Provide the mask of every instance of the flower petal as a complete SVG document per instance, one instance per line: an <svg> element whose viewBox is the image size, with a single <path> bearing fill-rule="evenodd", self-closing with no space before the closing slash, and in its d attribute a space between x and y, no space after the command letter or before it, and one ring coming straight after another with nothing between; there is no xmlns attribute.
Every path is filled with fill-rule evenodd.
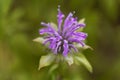
<svg viewBox="0 0 120 80"><path fill-rule="evenodd" d="M74 25L70 27L67 31L66 36L67 37L72 36L70 35L74 32L78 29L85 26L85 24L81 24L75 23Z"/></svg>
<svg viewBox="0 0 120 80"><path fill-rule="evenodd" d="M51 38L47 38L44 42L43 44L45 45L49 42L50 42L55 38L53 37L49 37Z"/></svg>
<svg viewBox="0 0 120 80"><path fill-rule="evenodd" d="M57 54L59 47L60 46L62 42L60 40L57 44L56 48L55 49L55 53Z"/></svg>
<svg viewBox="0 0 120 80"><path fill-rule="evenodd" d="M49 45L50 49L54 50L53 49L55 48L56 44L56 39L54 38L50 43L50 47Z"/></svg>
<svg viewBox="0 0 120 80"><path fill-rule="evenodd" d="M67 23L66 26L64 24L63 33L63 37L65 35L66 37L66 35L71 29L73 25L77 24L77 19L72 17L71 17Z"/></svg>
<svg viewBox="0 0 120 80"><path fill-rule="evenodd" d="M73 14L70 12L64 22L64 28L66 28L67 27L69 23L71 18L72 18Z"/></svg>
<svg viewBox="0 0 120 80"><path fill-rule="evenodd" d="M83 32L75 32L74 31L73 36L79 39L80 40L85 40L87 36L87 34Z"/></svg>
<svg viewBox="0 0 120 80"><path fill-rule="evenodd" d="M59 5L58 7L58 13L57 17L58 21L58 32L61 32L61 27L63 20L64 16L65 17L63 13L61 12L60 7Z"/></svg>
<svg viewBox="0 0 120 80"><path fill-rule="evenodd" d="M72 42L80 43L82 46L83 47L85 45L83 41L82 41L77 38L69 38L69 41Z"/></svg>
<svg viewBox="0 0 120 80"><path fill-rule="evenodd" d="M73 49L74 49L75 52L78 52L77 48L72 44L69 44L69 47Z"/></svg>
<svg viewBox="0 0 120 80"><path fill-rule="evenodd" d="M63 49L64 47L63 55L66 56L67 56L69 49L68 41L66 40L64 40Z"/></svg>
<svg viewBox="0 0 120 80"><path fill-rule="evenodd" d="M46 33L51 35L60 36L54 29L50 23L47 24L43 22L41 22L41 25L48 27L46 28L40 29L39 32L41 34L45 34Z"/></svg>
<svg viewBox="0 0 120 80"><path fill-rule="evenodd" d="M85 24L77 24L75 25L71 28L71 32L73 32L80 28L85 26Z"/></svg>

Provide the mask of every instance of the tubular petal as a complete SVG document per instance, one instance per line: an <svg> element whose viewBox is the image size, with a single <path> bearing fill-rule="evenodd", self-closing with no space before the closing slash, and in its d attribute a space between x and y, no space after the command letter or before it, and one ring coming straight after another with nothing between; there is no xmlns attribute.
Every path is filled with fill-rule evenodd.
<svg viewBox="0 0 120 80"><path fill-rule="evenodd" d="M66 56L67 56L69 50L68 47L69 49L68 42L67 40L64 40L63 49L64 47L63 55Z"/></svg>

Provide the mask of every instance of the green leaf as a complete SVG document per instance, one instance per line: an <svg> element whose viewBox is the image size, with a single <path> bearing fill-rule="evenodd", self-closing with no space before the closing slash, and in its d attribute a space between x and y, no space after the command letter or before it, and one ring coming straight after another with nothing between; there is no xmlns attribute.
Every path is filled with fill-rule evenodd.
<svg viewBox="0 0 120 80"><path fill-rule="evenodd" d="M48 66L54 61L55 57L55 55L53 54L47 54L49 55L41 56L39 63L39 67L38 70L39 70L44 67L47 66Z"/></svg>
<svg viewBox="0 0 120 80"><path fill-rule="evenodd" d="M51 74L54 70L58 68L58 64L56 64L52 65L52 66L49 70L49 74Z"/></svg>
<svg viewBox="0 0 120 80"><path fill-rule="evenodd" d="M80 44L76 44L74 45L78 48L86 49L90 49L93 50L93 48L92 47L88 45L84 45L84 46L83 48Z"/></svg>
<svg viewBox="0 0 120 80"><path fill-rule="evenodd" d="M91 46L87 45L86 45L82 48L85 49L89 49L93 50L93 48Z"/></svg>
<svg viewBox="0 0 120 80"><path fill-rule="evenodd" d="M73 57L69 55L65 57L65 62L66 60L69 65L70 66L74 63L73 58Z"/></svg>
<svg viewBox="0 0 120 80"><path fill-rule="evenodd" d="M77 22L80 23L84 23L85 22L85 18L81 19Z"/></svg>
<svg viewBox="0 0 120 80"><path fill-rule="evenodd" d="M39 38L35 38L33 41L41 43L45 42L43 41L45 40L41 37L37 37Z"/></svg>
<svg viewBox="0 0 120 80"><path fill-rule="evenodd" d="M57 30L57 25L54 23L52 22L50 23L52 27L56 30Z"/></svg>
<svg viewBox="0 0 120 80"><path fill-rule="evenodd" d="M76 55L74 56L75 60L78 60L76 61L83 65L88 69L88 71L92 72L92 67L88 60L86 58L81 52L79 55Z"/></svg>

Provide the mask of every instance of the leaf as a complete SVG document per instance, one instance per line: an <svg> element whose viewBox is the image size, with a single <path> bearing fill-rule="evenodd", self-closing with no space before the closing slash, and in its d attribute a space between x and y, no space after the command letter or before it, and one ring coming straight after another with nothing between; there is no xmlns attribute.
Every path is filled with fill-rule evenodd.
<svg viewBox="0 0 120 80"><path fill-rule="evenodd" d="M58 68L58 64L56 64L52 65L52 66L49 70L49 74L51 74L54 70Z"/></svg>
<svg viewBox="0 0 120 80"><path fill-rule="evenodd" d="M78 48L86 49L90 49L93 50L93 48L92 47L88 45L84 45L83 48L80 44L76 44L74 45Z"/></svg>
<svg viewBox="0 0 120 80"><path fill-rule="evenodd" d="M82 48L85 49L89 49L93 50L93 48L91 46L87 45L86 45Z"/></svg>
<svg viewBox="0 0 120 80"><path fill-rule="evenodd" d="M65 59L69 65L70 66L74 63L73 58L73 57L69 55L65 57Z"/></svg>
<svg viewBox="0 0 120 80"><path fill-rule="evenodd" d="M92 72L92 66L91 65L84 55L80 53L78 57L77 55L73 57L76 59L74 60L76 60L81 64L85 66L88 70L88 71Z"/></svg>
<svg viewBox="0 0 120 80"><path fill-rule="evenodd" d="M37 37L39 38L35 38L33 41L41 43L45 42L43 41L45 40L41 37Z"/></svg>
<svg viewBox="0 0 120 80"><path fill-rule="evenodd" d="M39 70L44 67L47 66L48 66L54 61L55 57L55 55L53 54L47 54L49 55L41 56L39 63L39 67L38 70Z"/></svg>
<svg viewBox="0 0 120 80"><path fill-rule="evenodd" d="M57 25L54 23L52 22L50 23L52 27L56 30L57 30Z"/></svg>
<svg viewBox="0 0 120 80"><path fill-rule="evenodd" d="M82 45L80 44L76 44L74 45L78 48L82 48Z"/></svg>
<svg viewBox="0 0 120 80"><path fill-rule="evenodd" d="M84 23L85 22L85 18L81 19L77 22L80 23Z"/></svg>

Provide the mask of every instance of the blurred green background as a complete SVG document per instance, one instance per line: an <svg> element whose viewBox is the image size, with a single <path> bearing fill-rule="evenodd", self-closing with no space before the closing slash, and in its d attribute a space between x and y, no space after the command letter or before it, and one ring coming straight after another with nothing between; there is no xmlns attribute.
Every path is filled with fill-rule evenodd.
<svg viewBox="0 0 120 80"><path fill-rule="evenodd" d="M38 32L38 30L43 27L40 24L41 21L49 22L53 22L57 23L56 19L57 15L57 8L58 4L61 5L61 9L66 16L70 11L76 11L75 17L77 15L79 19L84 18L86 19L85 24L86 22L87 27L83 30L88 33L87 44L91 46L95 50L91 51L92 50L86 50L83 52L93 67L93 73L89 73L84 67L74 66L69 67L66 71L62 71L63 76L64 80L120 80L120 0L0 0L0 80L51 80L51 78L47 75L49 68L49 67L44 68L39 71L37 70L40 56L48 53L42 45L38 43L33 42L32 40L37 37L40 36Z"/></svg>

